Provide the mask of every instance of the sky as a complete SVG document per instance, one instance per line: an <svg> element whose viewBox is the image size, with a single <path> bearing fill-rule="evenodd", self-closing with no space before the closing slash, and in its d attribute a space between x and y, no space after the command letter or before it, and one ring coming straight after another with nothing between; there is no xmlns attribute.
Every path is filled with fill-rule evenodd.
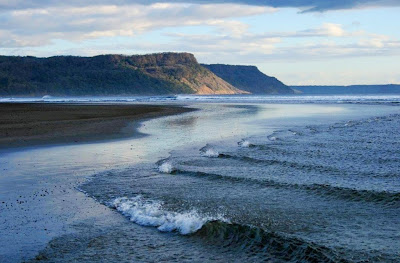
<svg viewBox="0 0 400 263"><path fill-rule="evenodd" d="M60 55L92 56L102 54L124 54L128 55L164 52L189 52L194 54L199 62L209 64L216 63L240 65L256 65L263 73L276 77L288 85L335 85L400 83L400 0L202 0L184 0L180 1L156 0L118 0L114 1L98 0L71 0L67 1L49 0L0 0L0 55L36 56L45 57Z"/></svg>

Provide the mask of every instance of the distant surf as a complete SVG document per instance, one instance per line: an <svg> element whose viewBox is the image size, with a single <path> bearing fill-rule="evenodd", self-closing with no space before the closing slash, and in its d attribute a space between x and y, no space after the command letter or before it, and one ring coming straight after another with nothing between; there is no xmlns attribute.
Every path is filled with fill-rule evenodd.
<svg viewBox="0 0 400 263"><path fill-rule="evenodd" d="M0 102L38 102L61 103L134 103L141 102L156 103L160 102L195 103L199 102L218 103L277 103L286 103L301 104L305 103L318 104L341 104L345 103L350 104L396 104L400 103L400 94L387 94L353 95L300 95L295 95L178 95L156 96L93 96L71 97L66 97L46 95L42 97L0 97Z"/></svg>

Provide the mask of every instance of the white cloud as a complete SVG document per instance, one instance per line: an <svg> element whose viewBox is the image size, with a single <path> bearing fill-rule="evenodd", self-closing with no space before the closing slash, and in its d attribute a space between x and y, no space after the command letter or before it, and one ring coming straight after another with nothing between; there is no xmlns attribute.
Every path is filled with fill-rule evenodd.
<svg viewBox="0 0 400 263"><path fill-rule="evenodd" d="M8 47L13 47L12 43L20 43L22 38L25 46L36 46L39 42L46 43L54 39L77 41L93 38L119 36L131 36L161 28L200 25L207 25L229 30L230 33L239 34L246 30L247 26L242 23L234 21L225 21L235 17L242 17L266 13L275 12L273 8L254 6L246 6L234 4L224 4L204 5L162 3L150 5L128 5L122 6L108 5L60 8L56 7L29 9L4 12L0 14L0 20L6 21L0 25L0 30L7 32L7 39L11 39ZM0 37L0 42L5 42L4 37Z"/></svg>
<svg viewBox="0 0 400 263"><path fill-rule="evenodd" d="M247 33L249 27L250 26L239 21L229 20L214 20L212 21L207 22L207 25L217 27L219 32L223 35L227 35L235 37L239 37L242 35Z"/></svg>
<svg viewBox="0 0 400 263"><path fill-rule="evenodd" d="M202 61L209 63L216 63L220 62L227 63L254 64L261 63L265 61L281 61L294 62L298 60L322 60L351 57L387 56L400 55L400 41L397 39L392 39L387 36L374 34L362 31L347 31L342 26L337 24L326 23L318 27L294 32L261 33L257 34L251 33L246 30L238 34L214 34L210 35L182 34L168 34L172 39L169 43L160 45L156 43L143 43L135 45L136 49L143 50L149 49L154 52L159 51L168 50L194 52Z"/></svg>
<svg viewBox="0 0 400 263"><path fill-rule="evenodd" d="M108 53L121 53L125 54L170 51L182 51L194 53L200 62L241 64L283 63L292 64L302 61L316 61L323 64L336 59L359 57L383 57L400 56L400 43L399 39L361 30L360 23L350 26L327 22L314 27L296 31L261 32L255 33L248 24L242 22L237 18L277 12L274 8L233 4L216 4L200 5L176 3L159 3L150 5L130 4L122 5L99 5L85 6L74 5L60 7L56 5L48 7L3 11L0 16L0 52L8 54L49 56L50 55L94 55ZM136 37L162 28L162 41L144 37L140 43ZM193 33L175 33L177 27L194 27ZM304 81L311 81L314 75L316 82L329 76L310 74ZM125 41L112 44L116 36L122 36ZM198 32L195 26L203 26ZM64 40L62 45L58 46L59 40ZM178 32L188 32L187 28Z"/></svg>
<svg viewBox="0 0 400 263"><path fill-rule="evenodd" d="M318 27L302 30L295 32L274 32L266 33L265 36L268 37L278 37L295 38L299 38L322 37L341 37L348 36L351 34L349 33L344 30L342 25L338 24L329 23L325 23Z"/></svg>
<svg viewBox="0 0 400 263"><path fill-rule="evenodd" d="M321 28L317 29L315 33L321 33L319 34L324 35L331 36L340 37L345 35L345 32L343 28L342 29L342 25L329 23L324 23Z"/></svg>

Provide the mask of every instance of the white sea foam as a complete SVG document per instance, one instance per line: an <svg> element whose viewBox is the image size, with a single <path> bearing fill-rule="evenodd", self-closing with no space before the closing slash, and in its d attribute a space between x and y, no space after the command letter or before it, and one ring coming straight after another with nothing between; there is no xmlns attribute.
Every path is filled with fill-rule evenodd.
<svg viewBox="0 0 400 263"><path fill-rule="evenodd" d="M274 141L276 141L278 138L274 136L271 136L270 138L269 136L269 140Z"/></svg>
<svg viewBox="0 0 400 263"><path fill-rule="evenodd" d="M203 154L201 155L206 157L217 158L219 156L219 152L211 148L207 149L200 154Z"/></svg>
<svg viewBox="0 0 400 263"><path fill-rule="evenodd" d="M167 161L162 162L159 166L158 168L159 172L164 173L170 174L176 170L172 163L172 162L167 160Z"/></svg>
<svg viewBox="0 0 400 263"><path fill-rule="evenodd" d="M215 158L219 157L220 153L211 146L207 144L206 146L200 149L200 154L205 157Z"/></svg>
<svg viewBox="0 0 400 263"><path fill-rule="evenodd" d="M239 146L247 148L251 146L251 143L247 140L243 140L238 143Z"/></svg>
<svg viewBox="0 0 400 263"><path fill-rule="evenodd" d="M133 222L143 226L152 226L163 232L168 232L177 231L181 234L185 235L193 233L197 231L207 222L211 220L210 218L200 216L196 211L183 212L181 213L167 211L163 209L163 203L158 201L150 200L146 200L143 196L139 195L137 197L131 198L124 197L115 199L112 203L112 206L129 218Z"/></svg>

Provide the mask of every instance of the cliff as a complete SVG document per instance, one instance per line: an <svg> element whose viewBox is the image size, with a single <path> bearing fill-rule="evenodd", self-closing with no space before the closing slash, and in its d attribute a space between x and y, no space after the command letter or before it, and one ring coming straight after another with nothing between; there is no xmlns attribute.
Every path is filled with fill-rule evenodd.
<svg viewBox="0 0 400 263"><path fill-rule="evenodd" d="M226 65L220 64L213 64L209 65L203 64L203 66L211 70L214 74L223 79L232 85L239 89L249 92L253 94L292 94L295 92L293 90L274 77L270 77L259 71L257 67L253 66Z"/></svg>
<svg viewBox="0 0 400 263"><path fill-rule="evenodd" d="M0 95L26 96L59 95L151 95L174 94L234 94L247 93L236 88L200 65L192 54L186 53L161 53L157 54L127 56L119 55L104 55L91 57L60 56L45 58L5 56L0 56Z"/></svg>

